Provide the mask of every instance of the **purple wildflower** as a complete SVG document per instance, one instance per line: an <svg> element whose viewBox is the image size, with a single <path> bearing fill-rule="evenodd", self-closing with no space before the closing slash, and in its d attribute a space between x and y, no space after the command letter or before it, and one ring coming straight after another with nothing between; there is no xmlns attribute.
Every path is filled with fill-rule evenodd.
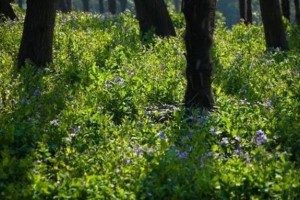
<svg viewBox="0 0 300 200"><path fill-rule="evenodd" d="M41 95L40 90L38 88L34 90L33 95L33 96L37 97Z"/></svg>
<svg viewBox="0 0 300 200"><path fill-rule="evenodd" d="M188 153L186 152L179 152L178 155L179 158L182 159L186 159L188 157Z"/></svg>
<svg viewBox="0 0 300 200"><path fill-rule="evenodd" d="M262 130L258 130L257 132L256 130L256 134L255 141L258 146L265 144L267 141L267 137L263 131Z"/></svg>
<svg viewBox="0 0 300 200"><path fill-rule="evenodd" d="M229 143L229 142L227 137L223 137L221 140L221 145L225 145Z"/></svg>
<svg viewBox="0 0 300 200"><path fill-rule="evenodd" d="M166 139L166 135L162 132L159 132L157 135L160 139L165 140Z"/></svg>

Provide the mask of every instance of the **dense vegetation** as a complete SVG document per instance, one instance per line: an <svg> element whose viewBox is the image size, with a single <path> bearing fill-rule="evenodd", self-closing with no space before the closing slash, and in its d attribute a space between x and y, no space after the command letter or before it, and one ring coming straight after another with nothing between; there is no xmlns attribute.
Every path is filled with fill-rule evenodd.
<svg viewBox="0 0 300 200"><path fill-rule="evenodd" d="M219 18L215 34L214 59L215 65L213 85L217 110L213 113L185 110L182 105L185 83L184 73L185 65L183 40L183 16L172 15L179 36L167 39L154 38L147 44L140 42L138 23L129 12L116 17L101 16L76 12L66 15L58 14L55 33L54 62L43 70L37 70L29 64L20 71L16 71L16 60L22 29L22 21L1 23L0 37L0 199L295 199L300 198L299 146L300 142L300 90L299 29L287 24L291 51L287 52L276 51L265 53L262 27L258 25L247 26L239 24L228 30Z"/></svg>

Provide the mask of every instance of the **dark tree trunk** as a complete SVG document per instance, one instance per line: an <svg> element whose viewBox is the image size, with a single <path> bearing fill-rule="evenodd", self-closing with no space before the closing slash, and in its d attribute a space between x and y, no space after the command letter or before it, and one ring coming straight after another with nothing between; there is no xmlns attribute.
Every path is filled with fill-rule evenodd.
<svg viewBox="0 0 300 200"><path fill-rule="evenodd" d="M62 11L64 13L71 12L72 8L72 1L70 0L59 0L58 5L58 10Z"/></svg>
<svg viewBox="0 0 300 200"><path fill-rule="evenodd" d="M154 28L155 33L159 36L174 36L176 35L175 30L165 4L163 0L134 0L137 16L139 23L142 35L143 36L149 31L153 28Z"/></svg>
<svg viewBox="0 0 300 200"><path fill-rule="evenodd" d="M279 48L282 50L288 50L288 45L282 19L279 0L260 0L260 6L262 18L264 29L266 44L267 49L274 48Z"/></svg>
<svg viewBox="0 0 300 200"><path fill-rule="evenodd" d="M116 0L108 0L108 8L110 13L112 14L116 14Z"/></svg>
<svg viewBox="0 0 300 200"><path fill-rule="evenodd" d="M290 1L288 0L281 0L281 4L282 12L283 16L290 21Z"/></svg>
<svg viewBox="0 0 300 200"><path fill-rule="evenodd" d="M56 6L55 0L48 0L44 1L38 0L27 0L27 7L22 38L18 58L18 66L20 67L24 66L26 59L30 60L38 67L43 67L47 64L52 62L52 53L53 35L55 22Z"/></svg>
<svg viewBox="0 0 300 200"><path fill-rule="evenodd" d="M84 13L85 12L89 12L89 0L82 0L83 8Z"/></svg>
<svg viewBox="0 0 300 200"><path fill-rule="evenodd" d="M23 0L18 0L18 6L21 8L23 8Z"/></svg>
<svg viewBox="0 0 300 200"><path fill-rule="evenodd" d="M12 8L10 4L10 0L0 0L0 19L3 20L3 18L11 18L9 19L13 20L17 19L17 17Z"/></svg>
<svg viewBox="0 0 300 200"><path fill-rule="evenodd" d="M176 10L178 13L180 10L180 0L174 0L175 11Z"/></svg>
<svg viewBox="0 0 300 200"><path fill-rule="evenodd" d="M294 0L295 8L296 22L299 27L300 25L300 9L299 0Z"/></svg>
<svg viewBox="0 0 300 200"><path fill-rule="evenodd" d="M205 108L210 110L213 109L214 105L211 88L211 78L213 65L210 53L211 45L212 47L215 18L216 0L183 0L182 9L185 17L186 23L185 42L187 54L186 56L187 64L186 73L187 83L187 87L185 95L185 106L188 108Z"/></svg>
<svg viewBox="0 0 300 200"><path fill-rule="evenodd" d="M120 12L124 12L126 10L127 4L127 0L119 0L120 6Z"/></svg>
<svg viewBox="0 0 300 200"><path fill-rule="evenodd" d="M99 0L99 11L101 14L105 12L103 0Z"/></svg>
<svg viewBox="0 0 300 200"><path fill-rule="evenodd" d="M251 24L252 22L252 0L239 0L240 19L242 19L243 20L245 24Z"/></svg>

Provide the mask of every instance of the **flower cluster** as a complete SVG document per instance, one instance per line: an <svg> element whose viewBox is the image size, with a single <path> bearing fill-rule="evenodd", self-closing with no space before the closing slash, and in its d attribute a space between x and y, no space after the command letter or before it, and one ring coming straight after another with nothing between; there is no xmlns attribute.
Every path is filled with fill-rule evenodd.
<svg viewBox="0 0 300 200"><path fill-rule="evenodd" d="M267 137L263 131L261 130L257 130L259 131L256 131L255 141L258 146L265 144L267 141Z"/></svg>

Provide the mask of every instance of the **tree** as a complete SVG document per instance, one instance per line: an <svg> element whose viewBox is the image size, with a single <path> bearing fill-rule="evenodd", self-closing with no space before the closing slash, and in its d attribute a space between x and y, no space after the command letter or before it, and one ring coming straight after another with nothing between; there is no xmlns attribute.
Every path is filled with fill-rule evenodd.
<svg viewBox="0 0 300 200"><path fill-rule="evenodd" d="M242 19L243 20L245 24L251 24L252 22L252 4L251 6L252 0L239 0L240 19Z"/></svg>
<svg viewBox="0 0 300 200"><path fill-rule="evenodd" d="M209 110L213 109L214 105L211 88L211 78L213 65L210 50L212 45L215 19L216 0L183 0L182 9L186 22L185 40L187 65L186 70L187 85L184 102L187 108L205 108Z"/></svg>
<svg viewBox="0 0 300 200"><path fill-rule="evenodd" d="M72 8L72 0L59 0L58 3L58 10L62 11L64 13L71 12Z"/></svg>
<svg viewBox="0 0 300 200"><path fill-rule="evenodd" d="M89 12L89 0L82 0L83 10L85 12Z"/></svg>
<svg viewBox="0 0 300 200"><path fill-rule="evenodd" d="M47 64L52 62L52 53L53 35L55 22L56 6L56 0L49 0L45 1L37 0L27 0L27 7L25 19L23 32L18 57L18 66L20 67L24 66L26 60L28 59L32 61L38 67L43 67Z"/></svg>
<svg viewBox="0 0 300 200"><path fill-rule="evenodd" d="M286 19L290 21L290 1L288 0L281 0L281 4L282 14Z"/></svg>
<svg viewBox="0 0 300 200"><path fill-rule="evenodd" d="M137 17L139 23L142 36L146 36L144 35L153 28L155 32L158 36L175 36L176 34L169 13L168 13L166 5L163 0L134 0Z"/></svg>
<svg viewBox="0 0 300 200"><path fill-rule="evenodd" d="M300 26L300 11L299 0L294 0L295 7L296 21L297 25Z"/></svg>
<svg viewBox="0 0 300 200"><path fill-rule="evenodd" d="M286 50L288 49L288 45L284 28L282 20L282 15L281 13L279 0L260 0L260 6L263 24L267 49L278 48L282 50Z"/></svg>
<svg viewBox="0 0 300 200"><path fill-rule="evenodd" d="M120 6L120 11L123 12L126 10L127 4L127 0L119 0Z"/></svg>
<svg viewBox="0 0 300 200"><path fill-rule="evenodd" d="M116 14L116 0L108 0L108 8L110 13L112 14Z"/></svg>
<svg viewBox="0 0 300 200"><path fill-rule="evenodd" d="M99 11L100 13L104 13L105 12L103 0L99 0Z"/></svg>
<svg viewBox="0 0 300 200"><path fill-rule="evenodd" d="M11 0L1 0L0 3L0 18L11 18L9 19L13 20L17 19L17 17L12 8L10 4L11 2Z"/></svg>

